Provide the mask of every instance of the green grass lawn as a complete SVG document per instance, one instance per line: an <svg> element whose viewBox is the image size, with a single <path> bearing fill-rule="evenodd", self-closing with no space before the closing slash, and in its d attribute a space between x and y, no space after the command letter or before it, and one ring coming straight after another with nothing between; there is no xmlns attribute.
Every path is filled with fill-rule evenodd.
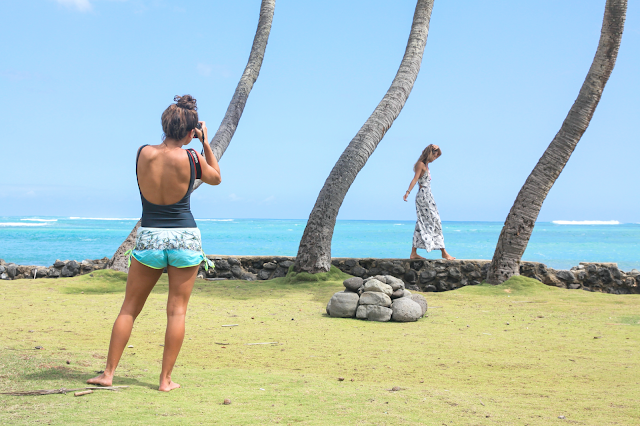
<svg viewBox="0 0 640 426"><path fill-rule="evenodd" d="M99 391L89 395L0 396L0 424L74 424L367 425L629 425L640 423L640 296L614 295L553 288L519 276L500 286L465 287L455 291L424 294L429 304L428 316L415 323L379 323L327 317L324 307L332 294L342 289L342 274L334 271L326 281L306 282L288 277L269 281L197 281L189 307L186 338L172 378L184 387L167 394L157 391L165 323L166 275L160 280L137 321L113 383L130 387L119 392ZM123 298L126 275L110 271L102 271L76 278L0 281L0 392L79 387L103 368L111 328ZM272 345L247 345L262 342L278 342ZM231 399L231 405L221 405L225 398Z"/></svg>

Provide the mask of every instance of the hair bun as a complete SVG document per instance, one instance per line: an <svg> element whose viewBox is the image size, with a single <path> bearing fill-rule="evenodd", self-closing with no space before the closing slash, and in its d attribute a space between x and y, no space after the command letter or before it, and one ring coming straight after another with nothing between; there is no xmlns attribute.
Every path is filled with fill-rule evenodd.
<svg viewBox="0 0 640 426"><path fill-rule="evenodd" d="M175 101L177 106L185 109L197 111L196 99L192 97L193 96L187 94L187 95L180 96L176 95L174 98L174 102Z"/></svg>

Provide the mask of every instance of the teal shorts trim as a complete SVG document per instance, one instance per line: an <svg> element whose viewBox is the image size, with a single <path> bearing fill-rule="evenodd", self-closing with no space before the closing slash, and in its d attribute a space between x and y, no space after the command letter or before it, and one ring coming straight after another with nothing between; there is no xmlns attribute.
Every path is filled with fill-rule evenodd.
<svg viewBox="0 0 640 426"><path fill-rule="evenodd" d="M200 265L206 259L202 251L197 251L181 249L170 249L168 250L133 250L132 255L137 261L144 265L154 269L163 269L169 265L178 268L186 268Z"/></svg>

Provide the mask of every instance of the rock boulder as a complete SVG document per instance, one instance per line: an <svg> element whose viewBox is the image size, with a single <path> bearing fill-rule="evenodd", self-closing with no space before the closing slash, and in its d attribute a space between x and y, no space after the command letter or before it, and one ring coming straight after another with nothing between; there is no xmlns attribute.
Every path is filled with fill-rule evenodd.
<svg viewBox="0 0 640 426"><path fill-rule="evenodd" d="M410 299L419 304L422 310L422 318L426 314L428 305L426 300L423 295L417 294L411 294Z"/></svg>
<svg viewBox="0 0 640 426"><path fill-rule="evenodd" d="M402 280L392 276L388 275L384 278L386 278L386 284L390 285L391 286L393 291L395 291L399 289L404 289L405 285L403 281Z"/></svg>
<svg viewBox="0 0 640 426"><path fill-rule="evenodd" d="M346 289L352 292L357 292L359 288L363 285L363 279L359 277L353 277L343 281L343 285L344 285Z"/></svg>
<svg viewBox="0 0 640 426"><path fill-rule="evenodd" d="M391 307L392 311L392 315L391 320L399 322L408 322L417 321L422 315L422 309L420 305L408 297L402 297L404 298L395 299Z"/></svg>
<svg viewBox="0 0 640 426"><path fill-rule="evenodd" d="M376 279L372 279L365 282L364 287L364 292L378 292L383 293L390 297L393 291L391 286L381 282Z"/></svg>
<svg viewBox="0 0 640 426"><path fill-rule="evenodd" d="M369 305L367 311L367 318L369 321L373 321L386 322L390 320L393 312L392 309L385 307L381 306Z"/></svg>
<svg viewBox="0 0 640 426"><path fill-rule="evenodd" d="M398 289L393 292L391 296L392 299L395 299L399 298L404 297L404 289Z"/></svg>
<svg viewBox="0 0 640 426"><path fill-rule="evenodd" d="M360 296L359 303L361 305L375 305L387 307L391 305L391 298L387 295L383 293L377 292L365 292Z"/></svg>
<svg viewBox="0 0 640 426"><path fill-rule="evenodd" d="M328 305L329 315L333 317L347 318L354 317L358 306L359 297L356 293L348 292L338 292L333 295Z"/></svg>
<svg viewBox="0 0 640 426"><path fill-rule="evenodd" d="M367 319L368 309L373 306L375 305L360 305L357 307L356 314L356 318L361 319Z"/></svg>

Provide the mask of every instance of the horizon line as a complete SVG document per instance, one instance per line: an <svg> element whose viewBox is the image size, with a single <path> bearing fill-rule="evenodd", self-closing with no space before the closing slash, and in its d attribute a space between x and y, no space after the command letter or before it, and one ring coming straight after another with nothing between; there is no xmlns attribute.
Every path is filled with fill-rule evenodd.
<svg viewBox="0 0 640 426"><path fill-rule="evenodd" d="M49 223L55 222L59 219L68 220L97 220L120 221L138 221L140 218L104 217L61 216L35 215L27 215L23 216L0 216L0 218L5 219L15 218L21 221L33 221ZM553 220L549 221L536 221L536 224L571 225L612 225L635 224L640 224L640 222L621 222L617 220ZM242 221L258 220L287 221L300 221L305 222L309 219L297 218L227 218L195 218L196 221L217 221L221 222ZM337 222L357 221L362 222L415 222L415 219L337 219ZM503 221L497 220L443 220L442 223L503 223ZM5 223L3 225L7 226L9 224Z"/></svg>

